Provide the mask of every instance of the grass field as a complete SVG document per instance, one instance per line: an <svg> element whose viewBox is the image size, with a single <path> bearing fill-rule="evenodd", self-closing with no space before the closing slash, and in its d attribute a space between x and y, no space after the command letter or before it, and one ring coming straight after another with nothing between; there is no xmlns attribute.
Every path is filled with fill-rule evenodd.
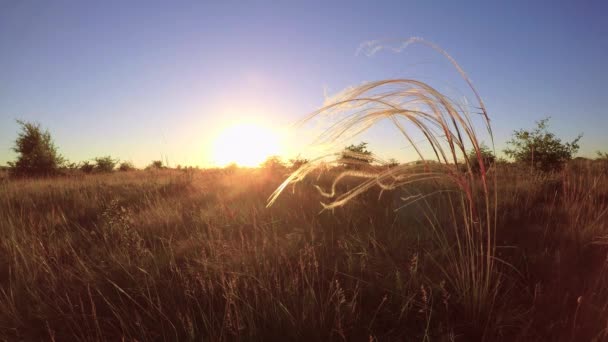
<svg viewBox="0 0 608 342"><path fill-rule="evenodd" d="M253 169L190 171L163 170L122 172L43 179L3 180L0 184L0 340L112 340L143 341L170 340L400 340L407 341L430 340L579 341L608 339L608 176L604 165L573 163L562 173L535 175L509 164L497 167L496 248L490 295L482 297L466 283L461 238L457 196L440 192L397 210L411 191L406 187L381 193L375 188L339 208L321 212L323 198L313 185L330 183L333 172L310 176L294 187L289 186L270 208L266 208L268 197L286 177L288 172ZM431 181L417 184L418 190L430 193L441 184Z"/></svg>

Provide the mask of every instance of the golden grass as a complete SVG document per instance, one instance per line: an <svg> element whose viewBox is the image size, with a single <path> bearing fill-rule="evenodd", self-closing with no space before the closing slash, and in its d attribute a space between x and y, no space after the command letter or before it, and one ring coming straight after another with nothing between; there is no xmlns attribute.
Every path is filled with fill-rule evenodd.
<svg viewBox="0 0 608 342"><path fill-rule="evenodd" d="M272 340L280 337L295 340L412 339L465 339L544 340L573 335L580 340L604 336L608 299L605 265L606 246L601 243L608 232L603 215L608 197L607 175L591 170L569 170L563 175L532 177L515 169L499 168L500 217L497 229L497 257L513 266L494 265L502 273L500 290L483 325L471 320L471 289L453 280L462 271L457 240L462 221L453 222L458 205L446 194L427 197L395 212L410 193L430 193L447 185L430 181L417 183L417 189L385 190L379 201L380 188L356 197L348 205L318 214L323 197L312 185L331 186L339 170L305 180L268 210L264 201L284 177L259 170L238 170L230 174L211 172L141 171L60 179L8 181L0 190L0 339L6 340L177 340ZM344 179L341 184L354 187L352 180Z"/></svg>

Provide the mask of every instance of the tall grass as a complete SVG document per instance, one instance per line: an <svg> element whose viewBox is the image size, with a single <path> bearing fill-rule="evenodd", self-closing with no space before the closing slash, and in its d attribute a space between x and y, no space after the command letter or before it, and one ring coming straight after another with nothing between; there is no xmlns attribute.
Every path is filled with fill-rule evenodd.
<svg viewBox="0 0 608 342"><path fill-rule="evenodd" d="M330 189L341 170L313 173L267 210L265 198L282 182L284 175L258 170L236 170L231 173L204 171L185 173L167 170L126 172L40 180L11 180L0 185L0 340L135 340L142 341L165 340L500 340L511 341L604 339L608 304L605 237L608 233L602 214L608 190L605 174L585 169L535 178L515 167L497 168L499 203L495 256L515 266L517 270L495 263L494 270L500 269L501 292L488 315L492 318L472 322L472 289L458 283L459 272L468 277L474 270L461 269L470 246L456 240L465 233L461 190L450 182L426 181L390 191L375 187L339 207L319 213L324 197L312 185ZM444 190L457 191L451 197L442 192L404 207L401 198ZM336 188L336 193L357 186L356 179L344 178ZM480 185L474 197L483 205ZM579 227L586 233L577 237Z"/></svg>

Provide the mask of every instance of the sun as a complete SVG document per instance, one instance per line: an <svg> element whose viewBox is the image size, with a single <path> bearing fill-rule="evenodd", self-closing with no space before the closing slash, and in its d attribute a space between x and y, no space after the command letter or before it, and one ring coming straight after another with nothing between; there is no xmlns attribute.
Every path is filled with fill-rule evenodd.
<svg viewBox="0 0 608 342"><path fill-rule="evenodd" d="M270 156L281 154L280 136L276 131L261 125L250 123L245 124L239 124L226 128L215 140L213 152L214 164L218 166L225 166L232 163L245 167L257 167Z"/></svg>

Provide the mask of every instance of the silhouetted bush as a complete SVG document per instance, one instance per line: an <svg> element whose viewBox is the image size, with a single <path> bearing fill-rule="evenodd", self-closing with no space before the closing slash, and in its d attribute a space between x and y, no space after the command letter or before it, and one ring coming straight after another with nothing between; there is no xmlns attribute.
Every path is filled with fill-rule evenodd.
<svg viewBox="0 0 608 342"><path fill-rule="evenodd" d="M297 157L293 159L291 159L289 160L290 164L289 168L293 170L297 170L298 169L309 162L309 160L304 158Z"/></svg>
<svg viewBox="0 0 608 342"><path fill-rule="evenodd" d="M105 156L103 157L98 157L94 159L95 163L96 163L95 167L95 171L100 172L112 172L118 162L119 161L114 159L109 156Z"/></svg>
<svg viewBox="0 0 608 342"><path fill-rule="evenodd" d="M280 157L276 156L269 156L261 165L262 168L267 170L274 171L280 170L286 168Z"/></svg>
<svg viewBox="0 0 608 342"><path fill-rule="evenodd" d="M17 120L17 122L21 127L21 131L18 135L12 150L18 154L16 162L9 162L10 170L10 174L18 176L46 176L56 174L59 167L63 164L64 160L58 153L48 130L43 131L39 124Z"/></svg>
<svg viewBox="0 0 608 342"><path fill-rule="evenodd" d="M468 158L472 172L478 174L481 172L481 166L479 161L481 160L483 164L484 168L486 172L495 164L496 160L495 154L485 145L481 145L479 148L479 152L482 158L478 158L477 154L474 149L468 153Z"/></svg>
<svg viewBox="0 0 608 342"><path fill-rule="evenodd" d="M572 141L568 143L564 143L547 129L549 117L537 122L537 127L533 130L527 130L521 129L514 132L511 140L506 143L512 147L504 150L504 153L516 161L524 164L536 170L545 171L553 171L561 169L564 165L566 161L571 160L574 154L578 151L579 147L578 143L582 136L580 135Z"/></svg>
<svg viewBox="0 0 608 342"><path fill-rule="evenodd" d="M87 173L91 173L94 171L95 167L95 165L88 161L83 161L79 168L82 172Z"/></svg>
<svg viewBox="0 0 608 342"><path fill-rule="evenodd" d="M118 168L120 172L121 171L130 171L135 170L135 166L130 162L125 161L121 163Z"/></svg>
<svg viewBox="0 0 608 342"><path fill-rule="evenodd" d="M152 163L145 168L147 169L162 169L166 167L163 164L162 160L155 160L151 162Z"/></svg>

